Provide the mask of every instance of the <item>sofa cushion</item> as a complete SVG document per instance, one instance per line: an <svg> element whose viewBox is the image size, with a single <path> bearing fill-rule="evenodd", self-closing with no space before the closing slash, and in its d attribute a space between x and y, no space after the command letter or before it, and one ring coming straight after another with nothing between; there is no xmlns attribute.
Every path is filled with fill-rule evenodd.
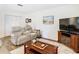
<svg viewBox="0 0 79 59"><path fill-rule="evenodd" d="M22 30L22 27L18 26L14 27L12 27L12 32L18 32Z"/></svg>
<svg viewBox="0 0 79 59"><path fill-rule="evenodd" d="M32 31L32 27L30 25L26 25L24 28L24 31L30 31L31 32Z"/></svg>
<svg viewBox="0 0 79 59"><path fill-rule="evenodd" d="M30 34L30 31L26 31L21 34L24 35Z"/></svg>

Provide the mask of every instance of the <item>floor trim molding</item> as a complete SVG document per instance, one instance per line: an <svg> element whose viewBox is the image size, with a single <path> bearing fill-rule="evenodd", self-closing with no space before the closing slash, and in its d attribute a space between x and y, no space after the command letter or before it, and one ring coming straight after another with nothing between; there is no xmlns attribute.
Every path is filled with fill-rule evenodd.
<svg viewBox="0 0 79 59"><path fill-rule="evenodd" d="M47 38L41 37L44 39L56 42L57 42L59 41L57 40L58 41L54 40Z"/></svg>

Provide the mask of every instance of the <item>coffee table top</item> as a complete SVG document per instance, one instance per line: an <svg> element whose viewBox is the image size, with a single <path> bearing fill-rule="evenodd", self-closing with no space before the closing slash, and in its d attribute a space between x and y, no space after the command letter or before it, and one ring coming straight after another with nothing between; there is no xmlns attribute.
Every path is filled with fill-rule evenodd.
<svg viewBox="0 0 79 59"><path fill-rule="evenodd" d="M37 42L30 44L35 47L43 50L44 49L48 46L48 45L39 41L35 41Z"/></svg>

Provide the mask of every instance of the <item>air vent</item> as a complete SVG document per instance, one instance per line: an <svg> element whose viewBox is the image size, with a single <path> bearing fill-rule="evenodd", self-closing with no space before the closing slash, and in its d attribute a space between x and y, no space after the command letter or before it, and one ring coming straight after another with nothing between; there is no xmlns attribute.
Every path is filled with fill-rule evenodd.
<svg viewBox="0 0 79 59"><path fill-rule="evenodd" d="M24 5L20 4L16 4L21 7Z"/></svg>

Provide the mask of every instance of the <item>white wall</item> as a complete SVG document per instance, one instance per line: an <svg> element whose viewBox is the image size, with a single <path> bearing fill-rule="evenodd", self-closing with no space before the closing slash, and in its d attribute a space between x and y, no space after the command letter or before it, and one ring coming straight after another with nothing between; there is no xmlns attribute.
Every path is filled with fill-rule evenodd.
<svg viewBox="0 0 79 59"><path fill-rule="evenodd" d="M2 12L0 12L0 34L3 34L4 32L4 26L2 25L4 25L3 21L4 23L4 17Z"/></svg>
<svg viewBox="0 0 79 59"><path fill-rule="evenodd" d="M2 29L2 24L1 17L1 13L0 15L0 26ZM0 28L0 34L2 30Z"/></svg>
<svg viewBox="0 0 79 59"><path fill-rule="evenodd" d="M79 5L69 5L65 6L62 6L57 8L53 8L46 10L40 11L40 10L37 12L31 13L33 14L28 14L28 18L29 16L32 20L32 25L33 27L41 30L42 31L42 35L44 38L48 38L54 40L58 40L57 33L57 32L59 29L59 19L61 18L65 18L72 17L79 16ZM50 25L46 25L42 23L43 21L43 16L54 16L54 24Z"/></svg>
<svg viewBox="0 0 79 59"><path fill-rule="evenodd" d="M20 26L25 26L25 22L26 14L14 12L7 12L3 11L5 12L1 11L0 14L0 32L1 34L5 34L6 30L5 29L5 24L6 26L5 21L5 16L9 15L12 16L21 16L22 17L19 22L20 24ZM18 25L15 20L16 25L15 23L13 26L17 25L18 27ZM7 21L7 20L6 19L6 21Z"/></svg>
<svg viewBox="0 0 79 59"><path fill-rule="evenodd" d="M63 5L65 6L62 5L61 7L51 8L52 9L42 10L43 11L39 10L38 12L31 13L29 14L25 13L11 12L7 11L9 12L4 12L4 10L2 14L0 14L0 21L2 21L2 25L0 22L0 26L2 27L0 30L0 32L4 33L4 16L6 15L10 15L23 16L23 22L25 19L25 17L28 17L32 19L32 24L33 28L36 28L41 30L42 31L42 35L44 38L48 38L54 40L58 40L57 37L57 32L59 29L59 19L61 18L65 18L72 17L79 16L79 5ZM54 16L54 24L50 25L47 25L43 24L43 16ZM23 25L23 24L22 23L22 25Z"/></svg>

